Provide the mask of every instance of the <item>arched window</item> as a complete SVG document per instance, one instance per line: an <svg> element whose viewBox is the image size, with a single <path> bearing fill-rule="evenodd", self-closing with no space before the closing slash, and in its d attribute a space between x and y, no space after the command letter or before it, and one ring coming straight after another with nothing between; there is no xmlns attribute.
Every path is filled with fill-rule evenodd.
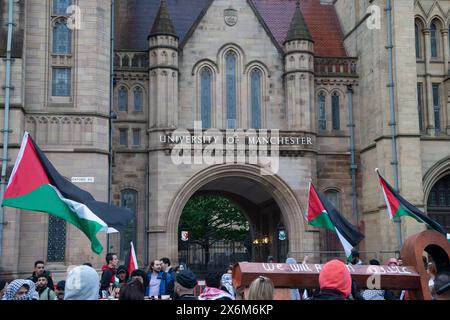
<svg viewBox="0 0 450 320"><path fill-rule="evenodd" d="M320 92L318 96L318 114L319 130L326 130L326 98L324 93L322 92Z"/></svg>
<svg viewBox="0 0 450 320"><path fill-rule="evenodd" d="M66 237L66 221L53 215L49 215L48 233L47 262L65 262Z"/></svg>
<svg viewBox="0 0 450 320"><path fill-rule="evenodd" d="M261 71L255 68L251 73L251 127L254 129L261 129L261 102L262 98L261 85Z"/></svg>
<svg viewBox="0 0 450 320"><path fill-rule="evenodd" d="M53 0L53 15L63 16L67 15L67 9L72 3L72 1L70 0Z"/></svg>
<svg viewBox="0 0 450 320"><path fill-rule="evenodd" d="M445 228L447 232L450 232L450 174L440 179L432 188L427 201L427 212L431 218L438 222Z"/></svg>
<svg viewBox="0 0 450 320"><path fill-rule="evenodd" d="M124 207L130 210L133 214L133 219L129 223L127 227L120 235L120 257L124 258L126 259L129 252L131 240L136 248L137 230L137 226L136 222L137 218L137 199L138 193L134 190L128 189L124 189L126 190L121 191L121 207Z"/></svg>
<svg viewBox="0 0 450 320"><path fill-rule="evenodd" d="M421 41L421 28L418 23L415 23L415 41L416 57L417 59L422 58Z"/></svg>
<svg viewBox="0 0 450 320"><path fill-rule="evenodd" d="M143 93L141 88L140 87L136 87L134 90L134 111L137 112L141 112L142 110L142 101Z"/></svg>
<svg viewBox="0 0 450 320"><path fill-rule="evenodd" d="M237 82L236 77L236 63L237 59L236 55L233 51L229 51L226 55L226 96L227 118L227 128L232 129L236 129L236 86Z"/></svg>
<svg viewBox="0 0 450 320"><path fill-rule="evenodd" d="M212 86L212 73L210 69L206 67L202 68L200 73L201 83L201 115L202 127L206 129L211 127L211 117L212 99L211 94L212 94L211 90Z"/></svg>
<svg viewBox="0 0 450 320"><path fill-rule="evenodd" d="M69 29L64 21L57 21L54 26L53 29L53 53L58 54L70 54L71 52L71 30Z"/></svg>
<svg viewBox="0 0 450 320"><path fill-rule="evenodd" d="M431 56L432 58L436 58L439 56L438 39L437 28L436 23L432 23L430 29L430 33L431 51Z"/></svg>
<svg viewBox="0 0 450 320"><path fill-rule="evenodd" d="M332 96L332 129L335 130L340 130L340 97L338 93L336 91Z"/></svg>
<svg viewBox="0 0 450 320"><path fill-rule="evenodd" d="M333 204L338 211L340 211L340 205L339 192L335 190L327 190L325 193L325 195L329 201Z"/></svg>
<svg viewBox="0 0 450 320"><path fill-rule="evenodd" d="M124 87L123 86L119 89L118 98L119 111L127 111L128 101L128 90Z"/></svg>

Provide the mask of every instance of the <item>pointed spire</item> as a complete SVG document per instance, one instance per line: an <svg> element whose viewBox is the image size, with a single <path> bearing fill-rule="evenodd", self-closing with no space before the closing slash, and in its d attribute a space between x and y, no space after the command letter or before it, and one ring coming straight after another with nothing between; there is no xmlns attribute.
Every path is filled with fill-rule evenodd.
<svg viewBox="0 0 450 320"><path fill-rule="evenodd" d="M168 8L166 0L161 0L161 2L160 7L155 19L149 36L162 35L171 35L177 37L172 21L170 17Z"/></svg>
<svg viewBox="0 0 450 320"><path fill-rule="evenodd" d="M306 23L300 8L300 3L298 0L296 3L296 7L294 15L292 19L288 33L285 42L291 41L294 40L306 40L313 41L313 39L309 31Z"/></svg>

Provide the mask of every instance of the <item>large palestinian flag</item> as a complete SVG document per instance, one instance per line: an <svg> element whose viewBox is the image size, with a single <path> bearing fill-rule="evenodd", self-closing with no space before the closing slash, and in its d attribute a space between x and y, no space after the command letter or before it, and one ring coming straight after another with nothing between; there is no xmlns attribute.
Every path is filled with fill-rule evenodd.
<svg viewBox="0 0 450 320"><path fill-rule="evenodd" d="M364 235L359 232L354 226L347 221L326 197L320 192L316 191L312 183L310 183L309 190L308 207L306 217L309 225L321 228L325 228L336 233L345 251L347 258L351 259L352 250L360 241L364 239Z"/></svg>
<svg viewBox="0 0 450 320"><path fill-rule="evenodd" d="M24 136L18 156L3 197L2 205L27 210L45 212L65 220L80 229L91 240L91 249L99 255L103 248L96 236L98 231L116 232L124 229L133 216L131 211L105 203L96 201L91 194L79 188L59 174L44 154L34 142L27 131ZM77 165L74 160L73 165Z"/></svg>
<svg viewBox="0 0 450 320"><path fill-rule="evenodd" d="M378 176L380 185L383 192L384 197L387 207L388 215L391 220L397 217L406 216L412 217L417 221L425 224L430 228L435 230L443 234L450 242L450 234L446 232L444 228L440 224L433 220L416 207L411 204L406 200L397 192L393 189L381 175L378 169L376 169Z"/></svg>

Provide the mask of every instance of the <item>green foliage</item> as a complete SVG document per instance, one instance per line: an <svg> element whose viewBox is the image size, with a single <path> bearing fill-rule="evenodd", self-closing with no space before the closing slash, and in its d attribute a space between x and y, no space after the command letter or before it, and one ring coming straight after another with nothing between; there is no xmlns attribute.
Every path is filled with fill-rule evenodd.
<svg viewBox="0 0 450 320"><path fill-rule="evenodd" d="M200 244L206 250L216 242L220 240L241 241L245 240L250 230L249 224L247 220L236 206L232 202L225 198L218 196L206 196L195 196L189 200L183 210L179 227L189 231L189 242Z"/></svg>

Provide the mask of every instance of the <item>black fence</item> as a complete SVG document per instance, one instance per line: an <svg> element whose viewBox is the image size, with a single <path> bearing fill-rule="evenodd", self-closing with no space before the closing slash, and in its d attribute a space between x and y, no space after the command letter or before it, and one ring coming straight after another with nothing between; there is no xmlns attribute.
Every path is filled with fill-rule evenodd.
<svg viewBox="0 0 450 320"><path fill-rule="evenodd" d="M208 252L201 245L194 243L179 241L179 263L185 263L199 278L203 278L207 273L216 272L225 273L225 270L229 265L239 261L251 261L252 255L252 248L250 244L245 242L227 241L222 240L216 242L210 246Z"/></svg>

